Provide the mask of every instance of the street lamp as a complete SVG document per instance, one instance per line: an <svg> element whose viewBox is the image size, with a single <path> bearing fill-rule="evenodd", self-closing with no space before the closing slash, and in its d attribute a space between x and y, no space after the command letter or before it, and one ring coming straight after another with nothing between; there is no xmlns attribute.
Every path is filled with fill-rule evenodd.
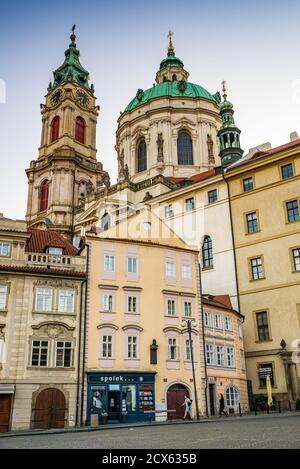
<svg viewBox="0 0 300 469"><path fill-rule="evenodd" d="M182 321L182 327L188 326L187 327L189 338L190 350L192 366L193 379L194 389L194 393L196 405L196 415L198 421L200 418L198 403L197 391L196 384L195 372L194 359L193 345L192 338L192 327L196 327L198 325L197 324L194 320L188 319L183 318Z"/></svg>

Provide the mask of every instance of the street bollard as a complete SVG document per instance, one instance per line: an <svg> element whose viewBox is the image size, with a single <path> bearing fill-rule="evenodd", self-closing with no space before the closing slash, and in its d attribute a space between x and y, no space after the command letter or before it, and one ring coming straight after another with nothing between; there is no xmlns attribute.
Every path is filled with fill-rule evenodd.
<svg viewBox="0 0 300 469"><path fill-rule="evenodd" d="M267 405L267 414L269 414L270 408L268 404Z"/></svg>
<svg viewBox="0 0 300 469"><path fill-rule="evenodd" d="M282 402L278 401L278 412L281 413L281 403Z"/></svg>
<svg viewBox="0 0 300 469"><path fill-rule="evenodd" d="M241 405L239 402L239 416L241 417L242 416Z"/></svg>
<svg viewBox="0 0 300 469"><path fill-rule="evenodd" d="M291 402L289 399L289 411L292 412Z"/></svg>

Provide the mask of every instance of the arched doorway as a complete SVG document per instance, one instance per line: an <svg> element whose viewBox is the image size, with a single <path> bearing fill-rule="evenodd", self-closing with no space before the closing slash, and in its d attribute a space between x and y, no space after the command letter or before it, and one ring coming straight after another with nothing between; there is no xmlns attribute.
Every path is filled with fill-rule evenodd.
<svg viewBox="0 0 300 469"><path fill-rule="evenodd" d="M167 392L167 409L170 410L176 410L176 414L169 414L169 418L182 419L184 416L184 411L185 407L183 406L182 405L184 401L184 396L188 396L189 398L189 391L184 385L177 383L176 383L169 388Z"/></svg>
<svg viewBox="0 0 300 469"><path fill-rule="evenodd" d="M65 398L64 394L58 389L54 388L47 388L39 393L36 399L35 406L33 410L33 428L38 429L61 428L65 427L65 412L66 414Z"/></svg>

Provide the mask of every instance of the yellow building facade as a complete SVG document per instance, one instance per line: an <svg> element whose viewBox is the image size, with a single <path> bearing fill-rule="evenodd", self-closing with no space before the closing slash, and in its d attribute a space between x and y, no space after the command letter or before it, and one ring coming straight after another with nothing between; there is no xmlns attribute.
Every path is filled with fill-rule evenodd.
<svg viewBox="0 0 300 469"><path fill-rule="evenodd" d="M299 347L300 329L300 249L299 185L300 175L300 141L296 140L282 146L271 150L259 152L233 165L226 171L225 176L229 184L235 248L238 276L238 286L241 310L245 316L244 330L247 372L254 396L266 395L266 376L270 375L274 399L284 401L284 406L288 406L288 400L292 403L299 397L300 389Z"/></svg>

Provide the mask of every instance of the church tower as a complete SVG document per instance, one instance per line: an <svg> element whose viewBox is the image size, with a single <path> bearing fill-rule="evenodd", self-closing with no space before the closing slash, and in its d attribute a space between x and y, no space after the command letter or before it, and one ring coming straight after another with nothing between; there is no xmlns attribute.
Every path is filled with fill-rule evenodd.
<svg viewBox="0 0 300 469"><path fill-rule="evenodd" d="M79 59L80 53L76 45L75 24L70 37L71 42L65 53L65 59L63 64L53 72L53 83L50 82L45 99L45 104L41 104L42 124L41 142L38 159L31 161L30 166L26 171L28 179L28 196L26 220L29 227L54 229L71 238L73 234L74 218L76 207L80 206L86 196L92 193L104 184L109 185L109 174L103 170L103 165L96 160L96 127L99 110L94 93L94 86L89 84L89 74L82 66Z"/></svg>
<svg viewBox="0 0 300 469"><path fill-rule="evenodd" d="M220 142L220 151L219 155L221 159L222 166L226 166L233 163L238 160L242 157L244 152L241 148L240 143L240 129L236 126L233 115L234 115L233 104L227 100L226 82L224 81L222 82L223 88L223 97L224 99L220 106L220 113L222 120L222 124L221 128L218 133L218 135Z"/></svg>

